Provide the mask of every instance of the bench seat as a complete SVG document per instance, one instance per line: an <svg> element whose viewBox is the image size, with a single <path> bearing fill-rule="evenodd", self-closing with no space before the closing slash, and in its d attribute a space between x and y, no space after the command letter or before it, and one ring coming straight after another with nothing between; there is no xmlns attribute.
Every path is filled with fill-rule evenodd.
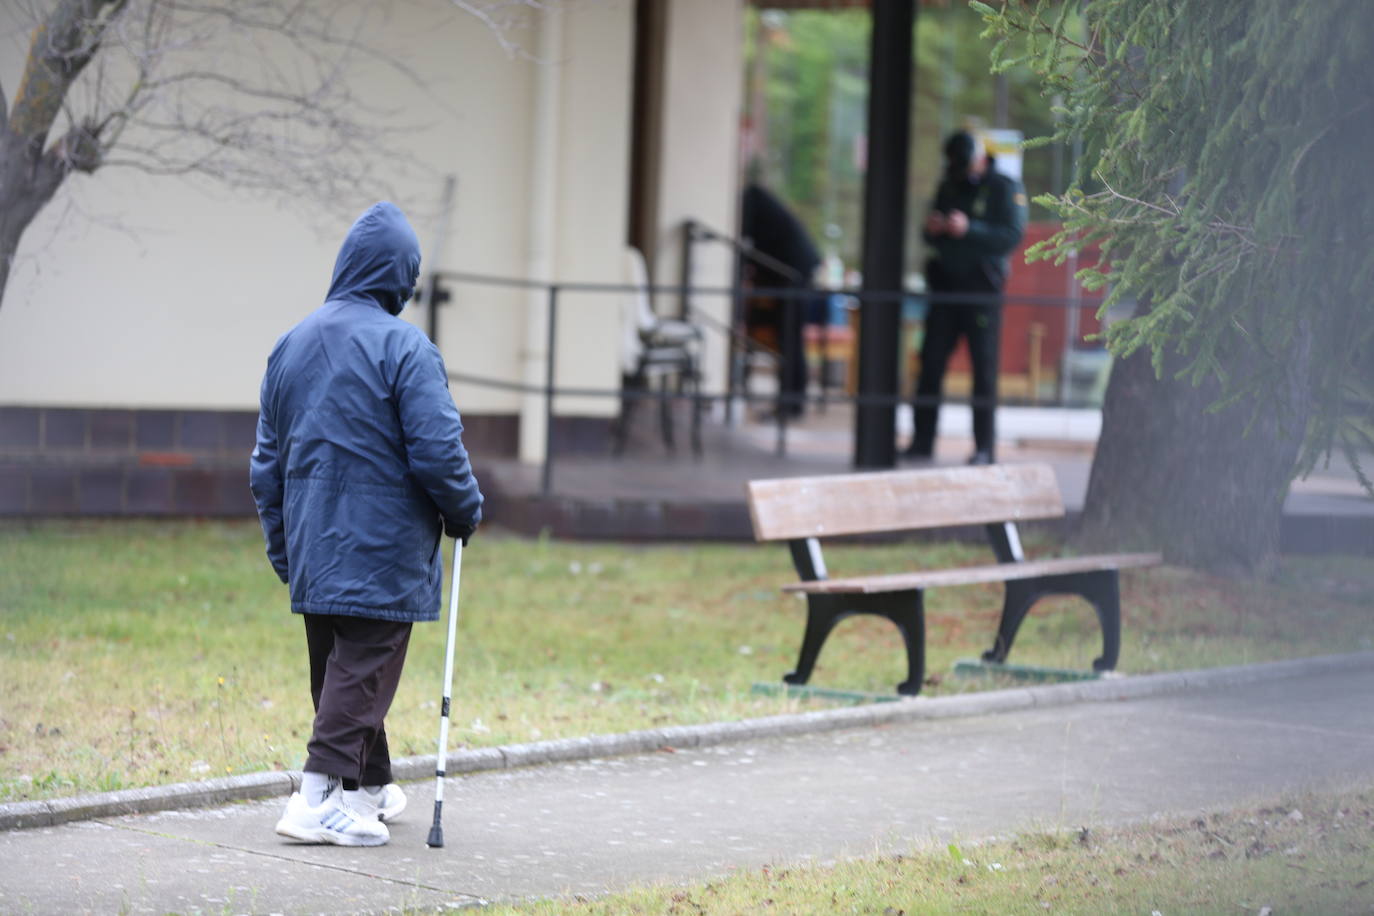
<svg viewBox="0 0 1374 916"><path fill-rule="evenodd" d="M1093 605L1103 634L1103 651L1092 663L1094 670L1114 669L1120 646L1119 569L1153 566L1163 562L1158 553L1129 553L1026 560L1017 525L1027 521L1063 518L1065 511L1053 468L1043 463L875 472L749 481L749 509L757 541L786 541L800 582L782 586L784 592L806 595L807 621L796 669L783 677L790 684L806 684L825 640L837 623L854 614L874 614L892 620L905 640L909 675L896 689L902 695L918 694L924 678L924 593L927 588L988 583L1004 583L1001 620L991 648L982 657L991 662L1004 663L1021 624L1036 601L1051 595L1077 595ZM831 578L823 556L819 539L977 525L984 528L998 564Z"/></svg>
<svg viewBox="0 0 1374 916"><path fill-rule="evenodd" d="M1155 553L1132 553L1059 558L893 574L874 575L798 582L782 586L784 592L815 594L871 594L946 586L999 582L1096 571L1154 566L1162 563L1162 555Z"/></svg>

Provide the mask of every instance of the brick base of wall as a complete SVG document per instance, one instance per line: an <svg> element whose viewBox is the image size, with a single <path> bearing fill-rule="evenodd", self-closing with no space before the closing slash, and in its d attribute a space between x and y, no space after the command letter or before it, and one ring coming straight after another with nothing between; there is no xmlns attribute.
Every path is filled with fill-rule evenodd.
<svg viewBox="0 0 1374 916"><path fill-rule="evenodd" d="M0 516L169 516L252 517L256 511L249 487L246 460L241 467L143 467L132 463L108 466L62 467L21 463L10 459L0 459Z"/></svg>
<svg viewBox="0 0 1374 916"><path fill-rule="evenodd" d="M0 406L0 516L170 516L253 517L256 511L249 487L248 463L256 438L257 411L118 409ZM477 459L512 458L517 452L519 423L514 415L475 415L465 416L464 444ZM610 419L560 416L555 421L555 446L558 454L610 454Z"/></svg>
<svg viewBox="0 0 1374 916"><path fill-rule="evenodd" d="M257 411L149 410L25 407L0 406L0 516L252 516L256 512L248 485L248 457L255 443Z"/></svg>

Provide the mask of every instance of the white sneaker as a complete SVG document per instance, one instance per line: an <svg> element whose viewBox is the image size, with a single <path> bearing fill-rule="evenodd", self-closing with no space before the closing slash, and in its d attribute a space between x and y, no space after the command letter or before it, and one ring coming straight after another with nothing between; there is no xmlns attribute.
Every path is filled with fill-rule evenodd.
<svg viewBox="0 0 1374 916"><path fill-rule="evenodd" d="M352 809L365 816L374 816L381 822L394 822L406 807L407 799L400 786L392 782L382 786L363 786L357 791L343 791L344 802Z"/></svg>
<svg viewBox="0 0 1374 916"><path fill-rule="evenodd" d="M312 807L301 793L292 793L283 815L276 825L276 834L306 842L350 846L380 846L389 842L389 830L374 817L353 810L345 800L341 783L334 783L320 805Z"/></svg>

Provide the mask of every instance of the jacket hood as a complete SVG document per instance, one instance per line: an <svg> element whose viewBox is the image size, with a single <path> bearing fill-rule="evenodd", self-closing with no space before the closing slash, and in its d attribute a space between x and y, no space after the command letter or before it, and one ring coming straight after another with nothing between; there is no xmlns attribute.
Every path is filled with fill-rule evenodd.
<svg viewBox="0 0 1374 916"><path fill-rule="evenodd" d="M342 244L335 263L331 285L326 299L366 299L376 302L393 315L398 315L412 295L419 276L420 248L417 236L399 208L388 202L379 202L368 209L356 220Z"/></svg>

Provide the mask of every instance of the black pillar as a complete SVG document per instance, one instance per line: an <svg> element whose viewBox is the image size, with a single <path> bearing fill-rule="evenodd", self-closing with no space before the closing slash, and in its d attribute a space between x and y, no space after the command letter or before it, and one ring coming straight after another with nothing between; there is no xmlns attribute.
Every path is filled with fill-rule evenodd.
<svg viewBox="0 0 1374 916"><path fill-rule="evenodd" d="M872 0L866 180L862 269L864 290L893 294L903 289L909 149L909 127L912 87L915 0ZM862 302L859 348L859 398L898 395L901 318L901 303L894 295L887 301ZM856 411L854 464L861 468L891 468L896 462L895 404L861 404Z"/></svg>

